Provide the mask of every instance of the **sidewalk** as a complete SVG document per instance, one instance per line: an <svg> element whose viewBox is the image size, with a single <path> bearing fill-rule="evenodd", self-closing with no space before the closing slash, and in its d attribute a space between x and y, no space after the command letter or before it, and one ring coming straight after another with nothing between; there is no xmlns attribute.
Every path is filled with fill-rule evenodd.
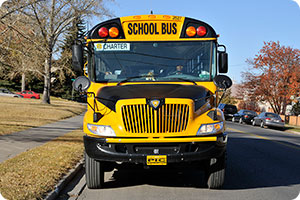
<svg viewBox="0 0 300 200"><path fill-rule="evenodd" d="M30 149L41 145L48 141L55 139L55 138L82 127L84 114L82 114L77 116L63 120L37 127L14 133L7 135L0 136L0 163L21 153Z"/></svg>

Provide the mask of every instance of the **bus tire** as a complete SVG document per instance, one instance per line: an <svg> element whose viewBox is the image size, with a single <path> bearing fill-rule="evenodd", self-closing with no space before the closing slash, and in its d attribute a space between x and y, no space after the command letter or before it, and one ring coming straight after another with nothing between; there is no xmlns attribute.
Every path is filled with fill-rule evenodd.
<svg viewBox="0 0 300 200"><path fill-rule="evenodd" d="M99 189L103 187L104 181L104 167L102 163L101 162L89 157L85 152L85 173L87 187L90 189Z"/></svg>
<svg viewBox="0 0 300 200"><path fill-rule="evenodd" d="M207 185L209 189L219 189L223 187L225 178L226 159L226 151L223 155L215 160L216 159L210 159L208 163L208 167L206 170L206 177Z"/></svg>

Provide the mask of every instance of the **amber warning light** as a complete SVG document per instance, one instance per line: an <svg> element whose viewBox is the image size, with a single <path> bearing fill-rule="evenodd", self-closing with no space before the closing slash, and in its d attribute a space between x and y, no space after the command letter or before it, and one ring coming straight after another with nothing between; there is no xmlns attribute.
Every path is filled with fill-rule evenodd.
<svg viewBox="0 0 300 200"><path fill-rule="evenodd" d="M118 28L114 27L112 27L109 29L109 33L110 37L115 38L119 36L119 32Z"/></svg>

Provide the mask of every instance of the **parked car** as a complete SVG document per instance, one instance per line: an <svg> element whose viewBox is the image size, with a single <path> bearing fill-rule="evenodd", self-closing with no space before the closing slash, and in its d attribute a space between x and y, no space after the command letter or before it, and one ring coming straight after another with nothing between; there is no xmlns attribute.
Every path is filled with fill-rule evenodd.
<svg viewBox="0 0 300 200"><path fill-rule="evenodd" d="M7 89L3 88L0 88L0 96L13 97L24 97L18 94L16 94L12 92Z"/></svg>
<svg viewBox="0 0 300 200"><path fill-rule="evenodd" d="M32 91L26 90L27 91L23 91L20 93L16 93L24 97L25 98L40 99L40 95Z"/></svg>
<svg viewBox="0 0 300 200"><path fill-rule="evenodd" d="M237 107L234 105L226 104L220 103L222 104L219 104L218 108L220 108L223 112L226 120L230 120L233 116L236 112L237 114Z"/></svg>
<svg viewBox="0 0 300 200"><path fill-rule="evenodd" d="M244 123L251 124L253 119L253 118L257 116L257 113L255 111L247 110L240 110L240 111L233 115L232 120L233 122L237 122L236 121L240 123L240 124Z"/></svg>
<svg viewBox="0 0 300 200"><path fill-rule="evenodd" d="M262 112L262 113L258 115L258 116L254 118L252 124L253 126L258 125L263 128L266 126L271 127L278 127L283 129L284 127L284 122L278 114L270 112Z"/></svg>

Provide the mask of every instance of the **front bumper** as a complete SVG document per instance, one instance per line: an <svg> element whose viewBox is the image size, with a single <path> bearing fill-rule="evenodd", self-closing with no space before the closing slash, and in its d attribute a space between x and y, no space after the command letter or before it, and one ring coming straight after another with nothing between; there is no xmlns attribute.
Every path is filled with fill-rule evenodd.
<svg viewBox="0 0 300 200"><path fill-rule="evenodd" d="M137 163L146 164L148 155L167 155L167 163L173 163L195 161L199 161L211 158L216 158L221 156L226 150L227 138L228 137L226 133L219 135L214 137L215 141L210 140L206 141L204 136L202 141L198 140L198 142L190 141L188 143L186 138L182 138L183 142L162 142L159 140L157 140L161 142L153 142L153 139L148 142L136 142L140 139L135 139L136 143L118 143L113 140L105 139L107 138L93 138L95 137L84 136L84 140L85 150L88 155L92 158L97 160L106 161ZM211 136L206 138L212 138ZM112 141L112 143L108 142Z"/></svg>

